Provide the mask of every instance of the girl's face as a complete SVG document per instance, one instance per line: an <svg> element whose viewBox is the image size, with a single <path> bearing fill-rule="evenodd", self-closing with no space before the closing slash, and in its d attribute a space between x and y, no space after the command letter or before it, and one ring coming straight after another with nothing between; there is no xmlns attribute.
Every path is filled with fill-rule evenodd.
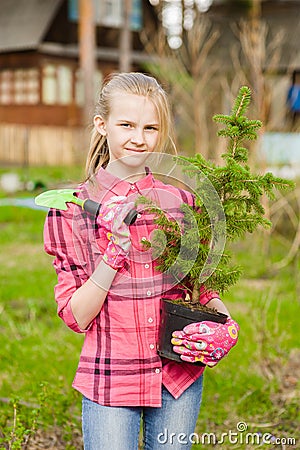
<svg viewBox="0 0 300 450"><path fill-rule="evenodd" d="M124 165L133 168L137 168L143 164L147 157L149 152L153 152L157 145L160 131L157 111L153 102L146 97L138 95L122 93L114 96L111 101L110 106L110 114L106 120L100 116L95 116L94 121L95 127L101 135L106 136L109 150L110 158L109 164L118 160Z"/></svg>

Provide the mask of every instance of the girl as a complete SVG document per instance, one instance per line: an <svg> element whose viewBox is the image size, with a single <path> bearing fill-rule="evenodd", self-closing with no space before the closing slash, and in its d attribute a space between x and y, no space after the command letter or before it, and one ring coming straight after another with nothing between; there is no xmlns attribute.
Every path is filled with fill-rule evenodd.
<svg viewBox="0 0 300 450"><path fill-rule="evenodd" d="M237 341L238 326L231 318L223 325L210 323L194 324L174 333L174 348L186 362L179 363L160 358L156 351L160 314L160 300L162 295L175 299L185 295L184 287L155 269L156 263L142 241L149 238L155 227L152 214L139 208L136 221L128 227L124 220L139 195L147 196L171 216L180 221L182 214L179 207L184 202L194 205L193 194L156 180L146 165L155 152L163 152L173 145L170 112L166 93L154 78L140 73L121 73L112 76L104 82L96 109L90 150L87 159L87 181L79 187L78 196L96 200L102 204L99 216L94 220L76 205L70 203L67 211L50 210L45 225L45 250L55 257L54 264L58 277L55 293L59 315L73 331L86 334L73 387L83 394L82 416L84 448L88 450L137 450L141 417L143 421L143 434L144 448L148 450L191 448L190 436L194 431L201 401L203 368L190 363L201 359L206 365L215 365ZM229 315L228 311L216 292L207 292L203 289L199 301Z"/></svg>

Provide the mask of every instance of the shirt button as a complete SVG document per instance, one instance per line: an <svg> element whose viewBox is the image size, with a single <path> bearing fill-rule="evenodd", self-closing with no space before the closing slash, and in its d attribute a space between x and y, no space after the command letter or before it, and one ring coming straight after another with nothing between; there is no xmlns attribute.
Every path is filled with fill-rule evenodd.
<svg viewBox="0 0 300 450"><path fill-rule="evenodd" d="M156 368L155 371L155 373L158 373L156 374L160 373L160 369L158 368Z"/></svg>
<svg viewBox="0 0 300 450"><path fill-rule="evenodd" d="M147 296L151 296L151 291L147 291L146 295L147 293Z"/></svg>
<svg viewBox="0 0 300 450"><path fill-rule="evenodd" d="M133 184L131 187L131 190L135 190L135 186Z"/></svg>
<svg viewBox="0 0 300 450"><path fill-rule="evenodd" d="M150 348L152 351L155 347L155 345L154 344L150 344Z"/></svg>
<svg viewBox="0 0 300 450"><path fill-rule="evenodd" d="M146 240L146 237L142 237L141 240L144 241Z"/></svg>
<svg viewBox="0 0 300 450"><path fill-rule="evenodd" d="M141 218L141 214L139 212L137 215L137 218Z"/></svg>
<svg viewBox="0 0 300 450"><path fill-rule="evenodd" d="M151 317L149 317L148 320L149 323L152 323L153 322L153 318Z"/></svg>
<svg viewBox="0 0 300 450"><path fill-rule="evenodd" d="M149 264L145 264L144 268L145 267L147 269L150 267Z"/></svg>

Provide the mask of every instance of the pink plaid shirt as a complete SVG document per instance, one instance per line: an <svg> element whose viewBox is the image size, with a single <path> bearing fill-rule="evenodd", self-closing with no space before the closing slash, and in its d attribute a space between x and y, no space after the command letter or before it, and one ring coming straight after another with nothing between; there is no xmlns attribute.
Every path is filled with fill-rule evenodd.
<svg viewBox="0 0 300 450"><path fill-rule="evenodd" d="M160 319L160 300L162 296L175 299L186 295L183 286L174 283L171 278L154 269L156 264L151 255L151 250L146 250L142 243L143 239L148 239L155 227L152 214L141 210L135 223L130 225L131 247L128 264L117 273L100 313L94 319L87 330L81 330L75 320L70 305L70 300L74 292L90 277L101 258L107 242L104 232L95 219L76 205L70 203L66 211L50 209L44 227L44 242L46 252L56 257L53 263L58 276L58 282L55 288L55 296L58 307L58 314L71 329L79 333L85 333L85 338L73 386L85 396L95 402L109 406L145 406L160 407L162 383L174 397L178 398L203 372L203 367L195 366L189 363L180 363L162 358L156 352ZM172 217L178 220L182 219L182 213L179 208L182 203L194 204L194 197L188 192L163 183L155 179L151 173L135 183L120 180L101 168L97 175L95 184L85 183L79 187L79 196L83 198L88 197L101 203L114 195L125 195L131 200L140 195L150 198ZM202 292L200 301L203 305L218 294L213 292Z"/></svg>

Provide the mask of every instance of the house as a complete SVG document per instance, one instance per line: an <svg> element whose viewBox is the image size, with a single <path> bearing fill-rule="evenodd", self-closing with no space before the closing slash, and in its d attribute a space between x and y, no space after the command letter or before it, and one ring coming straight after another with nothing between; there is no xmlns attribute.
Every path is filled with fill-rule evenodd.
<svg viewBox="0 0 300 450"><path fill-rule="evenodd" d="M80 110L83 103L83 92L79 66L78 29L78 0L1 0L0 5L0 123L58 126L78 126L80 122ZM95 76L99 82L107 73L118 70L120 30L122 23L122 0L94 0L96 31L96 48L97 66ZM131 18L132 40L132 70L138 70L146 57L139 35L139 30L145 25L155 28L157 20L153 8L147 0L133 0Z"/></svg>
<svg viewBox="0 0 300 450"><path fill-rule="evenodd" d="M81 125L84 107L84 90L79 58L79 0L0 0L0 163L7 165L58 165L82 163L84 156L83 149L87 149L89 137L87 127ZM108 73L119 70L121 30L123 19L123 0L92 0L94 9L96 50L95 88L99 87L100 82ZM154 9L148 0L132 0L132 8L130 21L131 35L131 58L132 70L140 70L147 57L142 44L139 31L144 27L155 32L158 22Z"/></svg>

